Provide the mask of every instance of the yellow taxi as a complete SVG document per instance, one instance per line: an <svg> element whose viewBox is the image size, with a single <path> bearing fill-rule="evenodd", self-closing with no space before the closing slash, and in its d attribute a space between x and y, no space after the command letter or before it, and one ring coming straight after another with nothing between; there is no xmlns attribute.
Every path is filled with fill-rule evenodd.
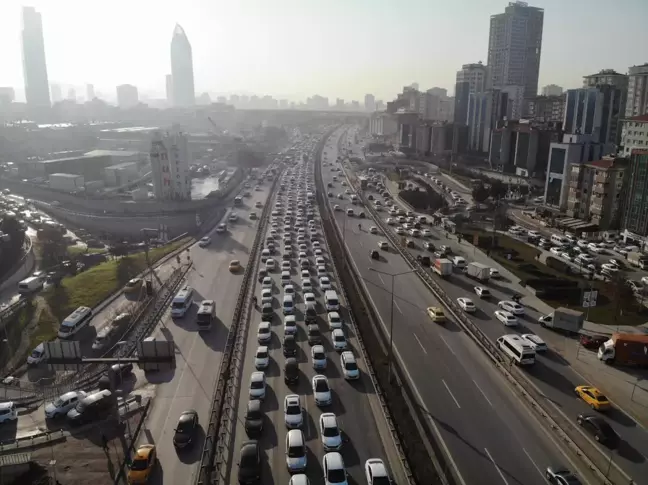
<svg viewBox="0 0 648 485"><path fill-rule="evenodd" d="M241 269L241 265L239 260L232 260L229 265L229 271L235 273L233 272L237 272Z"/></svg>
<svg viewBox="0 0 648 485"><path fill-rule="evenodd" d="M598 389L592 386L583 385L575 387L575 392L579 398L580 398L594 410L601 411L611 408L611 404L606 396Z"/></svg>
<svg viewBox="0 0 648 485"><path fill-rule="evenodd" d="M445 320L445 315L443 310L441 308L437 307L428 307L427 309L427 313L431 320L435 322L436 323L444 323L446 319Z"/></svg>
<svg viewBox="0 0 648 485"><path fill-rule="evenodd" d="M139 447L135 456L129 468L128 475L128 483L133 485L140 484L146 484L155 465L157 459L155 446L151 444L144 444Z"/></svg>
<svg viewBox="0 0 648 485"><path fill-rule="evenodd" d="M140 278L134 278L130 280L129 280L124 287L124 293L134 293L138 292L141 288L143 284L143 280Z"/></svg>

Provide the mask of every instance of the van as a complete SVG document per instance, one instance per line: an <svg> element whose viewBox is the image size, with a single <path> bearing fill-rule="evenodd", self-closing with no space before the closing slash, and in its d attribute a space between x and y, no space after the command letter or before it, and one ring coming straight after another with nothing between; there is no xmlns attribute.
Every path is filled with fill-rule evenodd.
<svg viewBox="0 0 648 485"><path fill-rule="evenodd" d="M185 286L187 287L182 288L173 299L171 307L171 316L174 318L182 318L186 313L193 303L193 289L189 286Z"/></svg>
<svg viewBox="0 0 648 485"><path fill-rule="evenodd" d="M10 402L6 402L0 403L0 423L4 423L8 421L16 421L18 418L17 410L16 406L14 402L8 401Z"/></svg>
<svg viewBox="0 0 648 485"><path fill-rule="evenodd" d="M80 424L95 420L102 419L108 417L111 412L110 410L113 404L113 400L112 391L105 389L89 395L80 400L75 407L68 411L67 418L71 424Z"/></svg>
<svg viewBox="0 0 648 485"><path fill-rule="evenodd" d="M216 315L215 310L215 300L203 300L200 305L199 309L197 313L197 325L200 330L209 330Z"/></svg>
<svg viewBox="0 0 648 485"><path fill-rule="evenodd" d="M93 316L92 308L82 306L78 308L71 314L67 317L64 320L60 325L58 333L58 337L63 339L71 337L78 332L89 323Z"/></svg>
<svg viewBox="0 0 648 485"><path fill-rule="evenodd" d="M563 236L555 234L552 234L550 241L553 244L560 247L563 246L567 245L570 243L569 239Z"/></svg>
<svg viewBox="0 0 648 485"><path fill-rule="evenodd" d="M455 256L452 260L453 265L458 268L461 269L465 268L467 264L465 259L463 257L459 256Z"/></svg>
<svg viewBox="0 0 648 485"><path fill-rule="evenodd" d="M37 347L33 349L31 353L27 358L27 365L35 365L41 362L45 357L44 343L40 343Z"/></svg>
<svg viewBox="0 0 648 485"><path fill-rule="evenodd" d="M283 314L286 315L292 315L294 311L294 300L292 295L285 295L283 298Z"/></svg>
<svg viewBox="0 0 648 485"><path fill-rule="evenodd" d="M32 276L23 280L19 282L18 287L18 293L23 295L31 293L43 289L43 282L40 278Z"/></svg>
<svg viewBox="0 0 648 485"><path fill-rule="evenodd" d="M101 350L108 345L116 331L116 327L111 325L107 325L98 332L94 341L92 345L92 350L98 351Z"/></svg>
<svg viewBox="0 0 648 485"><path fill-rule="evenodd" d="M325 304L327 312L334 311L339 311L340 307L339 299L337 293L333 290L327 290L325 293Z"/></svg>
<svg viewBox="0 0 648 485"><path fill-rule="evenodd" d="M509 334L498 338L497 343L500 350L519 365L522 366L529 366L535 364L535 349L524 341L518 334Z"/></svg>

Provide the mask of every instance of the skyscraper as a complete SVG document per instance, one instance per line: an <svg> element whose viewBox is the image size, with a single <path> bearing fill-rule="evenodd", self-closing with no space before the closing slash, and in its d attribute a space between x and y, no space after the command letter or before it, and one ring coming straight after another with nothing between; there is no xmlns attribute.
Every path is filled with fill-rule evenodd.
<svg viewBox="0 0 648 485"><path fill-rule="evenodd" d="M487 68L481 62L474 64L464 64L461 70L457 72L456 78L455 93L454 122L468 125L468 107L470 95L485 92L487 87Z"/></svg>
<svg viewBox="0 0 648 485"><path fill-rule="evenodd" d="M86 95L87 101L91 101L95 98L95 94L94 85L92 84L87 84L86 87Z"/></svg>
<svg viewBox="0 0 648 485"><path fill-rule="evenodd" d="M524 99L536 96L538 92L538 82L541 52L544 12L543 9L528 6L527 2L510 2L503 14L491 15L488 52L488 64L490 76L490 87L495 88L502 88L506 86L523 86Z"/></svg>
<svg viewBox="0 0 648 485"><path fill-rule="evenodd" d="M154 194L158 200L191 200L191 182L189 174L190 154L187 136L175 125L170 133L154 132L152 141L150 156Z"/></svg>
<svg viewBox="0 0 648 485"><path fill-rule="evenodd" d="M23 68L26 102L31 107L51 107L50 100L47 70L41 14L32 7L23 7L23 23L22 38L23 60Z"/></svg>
<svg viewBox="0 0 648 485"><path fill-rule="evenodd" d="M184 31L180 25L176 24L173 34L171 45L171 67L173 99L174 106L184 107L193 106L195 103L195 96L192 49L189 41Z"/></svg>
<svg viewBox="0 0 648 485"><path fill-rule="evenodd" d="M165 79L166 81L166 99L169 106L173 106L173 77L171 74L167 74Z"/></svg>
<svg viewBox="0 0 648 485"><path fill-rule="evenodd" d="M364 106L365 110L371 112L375 111L375 98L373 94L366 94L364 98Z"/></svg>
<svg viewBox="0 0 648 485"><path fill-rule="evenodd" d="M629 117L641 115L648 113L648 62L642 65L634 66L629 67L629 73L628 94L625 112L625 116Z"/></svg>

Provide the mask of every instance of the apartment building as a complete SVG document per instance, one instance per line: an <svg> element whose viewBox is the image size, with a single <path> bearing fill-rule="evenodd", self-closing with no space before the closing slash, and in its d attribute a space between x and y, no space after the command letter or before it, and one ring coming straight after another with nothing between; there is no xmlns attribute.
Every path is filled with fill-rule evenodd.
<svg viewBox="0 0 648 485"><path fill-rule="evenodd" d="M559 95L545 96L547 95L533 97L526 100L526 108L527 118L540 122L562 122L564 117L565 95Z"/></svg>
<svg viewBox="0 0 648 485"><path fill-rule="evenodd" d="M648 149L648 114L645 114L632 117L628 119L624 120L622 129L621 142L619 153L624 156L629 157L633 149Z"/></svg>
<svg viewBox="0 0 648 485"><path fill-rule="evenodd" d="M628 90L625 115L627 118L644 114L648 114L648 63L642 65L630 67L628 77Z"/></svg>
<svg viewBox="0 0 648 485"><path fill-rule="evenodd" d="M627 180L627 198L624 212L623 225L624 229L623 234L625 240L629 239L635 242L640 242L642 247L648 245L648 149L635 149L631 151Z"/></svg>

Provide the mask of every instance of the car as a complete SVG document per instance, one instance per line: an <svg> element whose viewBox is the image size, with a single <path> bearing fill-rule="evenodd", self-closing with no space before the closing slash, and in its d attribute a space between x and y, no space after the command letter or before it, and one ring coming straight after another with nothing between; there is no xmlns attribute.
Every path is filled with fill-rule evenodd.
<svg viewBox="0 0 648 485"><path fill-rule="evenodd" d="M256 351L254 360L255 364L255 369L262 370L268 367L269 363L269 352L267 346L258 346Z"/></svg>
<svg viewBox="0 0 648 485"><path fill-rule="evenodd" d="M135 293L139 292L141 288L143 285L143 279L141 278L134 278L130 280L129 280L124 287L123 291L128 294Z"/></svg>
<svg viewBox="0 0 648 485"><path fill-rule="evenodd" d="M282 261L281 268L282 271L290 270L291 268L291 262L288 260L286 260L290 257L288 255L288 258L287 258Z"/></svg>
<svg viewBox="0 0 648 485"><path fill-rule="evenodd" d="M87 396L87 393L83 391L70 391L60 396L55 400L45 405L44 411L46 419L54 419L63 417L67 414L69 410L76 406L80 400Z"/></svg>
<svg viewBox="0 0 648 485"><path fill-rule="evenodd" d="M297 352L297 345L294 334L289 334L284 336L282 343L282 349L284 357L292 357L296 356Z"/></svg>
<svg viewBox="0 0 648 485"><path fill-rule="evenodd" d="M310 292L305 292L303 296L305 306L308 307L315 307L316 303L316 298L314 293Z"/></svg>
<svg viewBox="0 0 648 485"><path fill-rule="evenodd" d="M343 443L341 433L338 424L336 415L333 413L327 412L329 413L321 413L319 420L319 427L322 444L325 452L333 451L337 451L341 449Z"/></svg>
<svg viewBox="0 0 648 485"><path fill-rule="evenodd" d="M270 323L263 320L258 326L257 333L257 341L260 343L265 343L270 341L272 337L272 333Z"/></svg>
<svg viewBox="0 0 648 485"><path fill-rule="evenodd" d="M295 315L286 315L284 318L284 335L295 335L297 332L297 324Z"/></svg>
<svg viewBox="0 0 648 485"><path fill-rule="evenodd" d="M199 246L201 247L205 247L211 244L211 238L207 236L204 237L199 240Z"/></svg>
<svg viewBox="0 0 648 485"><path fill-rule="evenodd" d="M275 269L276 267L276 261L272 258L268 258L265 263L265 266L266 268L269 272Z"/></svg>
<svg viewBox="0 0 648 485"><path fill-rule="evenodd" d="M399 235L405 235L406 233L405 229L403 227L400 227L396 228L396 233Z"/></svg>
<svg viewBox="0 0 648 485"><path fill-rule="evenodd" d="M306 448L304 435L302 431L298 429L291 429L286 436L285 452L286 456L286 465L290 473L301 472L305 471L307 464L307 448Z"/></svg>
<svg viewBox="0 0 648 485"><path fill-rule="evenodd" d="M513 301L504 300L497 303L499 308L514 315L524 315L525 313L524 307L517 303Z"/></svg>
<svg viewBox="0 0 648 485"><path fill-rule="evenodd" d="M355 380L360 378L360 374L356 359L352 351L343 351L340 355L340 362L344 377L347 380Z"/></svg>
<svg viewBox="0 0 648 485"><path fill-rule="evenodd" d="M250 379L249 394L249 399L258 399L262 401L265 399L266 391L266 382L265 373L261 371L252 372Z"/></svg>
<svg viewBox="0 0 648 485"><path fill-rule="evenodd" d="M371 226L370 229L370 233L373 234L378 234L378 228L375 226Z"/></svg>
<svg viewBox="0 0 648 485"><path fill-rule="evenodd" d="M518 321L516 317L510 312L501 310L498 310L494 312L495 317L506 326L517 326Z"/></svg>
<svg viewBox="0 0 648 485"><path fill-rule="evenodd" d="M303 278L301 282L301 286L303 291L306 292L312 291L313 288L312 283L310 277L306 277L308 278Z"/></svg>
<svg viewBox="0 0 648 485"><path fill-rule="evenodd" d="M327 270L325 266L323 265L318 265L316 269L317 276L326 276L327 274Z"/></svg>
<svg viewBox="0 0 648 485"><path fill-rule="evenodd" d="M500 273L497 269L493 268L490 268L489 273L490 271L490 278L497 279L501 277Z"/></svg>
<svg viewBox="0 0 648 485"><path fill-rule="evenodd" d="M598 389L595 387L587 385L576 386L574 390L577 396L581 399L593 409L597 411L603 411L611 409L611 404L607 397Z"/></svg>
<svg viewBox="0 0 648 485"><path fill-rule="evenodd" d="M572 259L571 255L567 252L564 252L560 253L560 255L561 258L566 260L567 261L571 261Z"/></svg>
<svg viewBox="0 0 648 485"><path fill-rule="evenodd" d="M346 350L347 346L347 340L342 329L334 329L332 333L332 338L333 348L338 351Z"/></svg>
<svg viewBox="0 0 648 485"><path fill-rule="evenodd" d="M175 447L181 449L190 446L193 442L198 430L199 420L197 411L190 409L182 413L179 418L175 429L174 430L173 443Z"/></svg>
<svg viewBox="0 0 648 485"><path fill-rule="evenodd" d="M220 225L219 223L217 227L216 228L216 233L222 233L226 232L227 228L226 224L222 223Z"/></svg>
<svg viewBox="0 0 648 485"><path fill-rule="evenodd" d="M347 474L342 456L339 452L329 452L324 455L322 462L322 469L324 473L325 485L348 485Z"/></svg>
<svg viewBox="0 0 648 485"><path fill-rule="evenodd" d="M129 484L140 484L147 483L152 471L157 463L157 455L155 445L149 444L143 444L138 447L137 451L130 464L128 472L127 479Z"/></svg>
<svg viewBox="0 0 648 485"><path fill-rule="evenodd" d="M532 347L533 347L536 352L545 352L548 348L546 343L536 334L527 333L521 335L521 338Z"/></svg>
<svg viewBox="0 0 648 485"><path fill-rule="evenodd" d="M560 247L551 247L550 252L553 254L560 256L563 251L564 250Z"/></svg>
<svg viewBox="0 0 648 485"><path fill-rule="evenodd" d="M261 410L261 401L256 399L248 401L244 418L244 424L246 432L249 436L257 435L261 433L263 429L263 414Z"/></svg>
<svg viewBox="0 0 648 485"><path fill-rule="evenodd" d="M387 242L383 241L380 241L376 244L378 244L379 249L384 250L388 250L389 248L389 246Z"/></svg>
<svg viewBox="0 0 648 485"><path fill-rule="evenodd" d="M293 285L292 284L288 284L283 287L284 295L295 295L295 289Z"/></svg>
<svg viewBox="0 0 648 485"><path fill-rule="evenodd" d="M380 260L380 255L378 251L376 250L371 250L370 253L370 258L373 260Z"/></svg>
<svg viewBox="0 0 648 485"><path fill-rule="evenodd" d="M261 295L261 303L263 304L268 303L272 303L273 297L272 290L269 288L262 288Z"/></svg>
<svg viewBox="0 0 648 485"><path fill-rule="evenodd" d="M582 485L582 482L570 471L565 467L561 465L556 466L550 466L546 468L545 476L548 482L553 485Z"/></svg>
<svg viewBox="0 0 648 485"><path fill-rule="evenodd" d="M340 205L336 205L338 204L334 205L334 211L341 211L341 209Z"/></svg>
<svg viewBox="0 0 648 485"><path fill-rule="evenodd" d="M233 272L237 272L241 270L241 265L239 260L232 260L229 265L229 271L235 273Z"/></svg>
<svg viewBox="0 0 648 485"><path fill-rule="evenodd" d="M326 376L319 374L314 376L311 381L314 399L317 406L329 406L332 402L332 396L330 387Z"/></svg>
<svg viewBox="0 0 648 485"><path fill-rule="evenodd" d="M238 467L238 481L240 485L250 485L259 483L261 475L261 459L259 443L255 440L249 440L242 443L240 449Z"/></svg>
<svg viewBox="0 0 648 485"><path fill-rule="evenodd" d="M444 312L441 308L437 307L428 307L427 309L427 313L431 320L435 322L436 323L444 323L446 319Z"/></svg>
<svg viewBox="0 0 648 485"><path fill-rule="evenodd" d="M330 290L332 287L331 283L328 277L324 276L321 276L319 280L319 285L322 290Z"/></svg>
<svg viewBox="0 0 648 485"><path fill-rule="evenodd" d="M262 288L267 289L271 289L273 285L273 281L271 277L267 276L263 278L262 283Z"/></svg>
<svg viewBox="0 0 648 485"><path fill-rule="evenodd" d="M471 299L463 297L457 298L457 300L458 305L466 312L469 313L473 313L477 310L474 304Z"/></svg>
<svg viewBox="0 0 648 485"><path fill-rule="evenodd" d="M615 447L619 442L619 437L617 434L607 421L601 417L596 415L582 413L577 416L577 423L584 428L594 436L595 440L610 447Z"/></svg>
<svg viewBox="0 0 648 485"><path fill-rule="evenodd" d="M289 394L284 399L284 421L287 428L292 429L301 428L304 421L303 416L303 412L299 395L295 394Z"/></svg>
<svg viewBox="0 0 648 485"><path fill-rule="evenodd" d="M238 214L233 212L233 214L232 212L228 218L229 223L230 222L234 222L238 221Z"/></svg>
<svg viewBox="0 0 648 485"><path fill-rule="evenodd" d="M382 459L376 458L370 458L365 463L365 474L367 485L389 485L391 481L388 474L387 469Z"/></svg>
<svg viewBox="0 0 648 485"><path fill-rule="evenodd" d="M342 329L343 325L343 321L340 314L338 312L332 311L333 312L328 312L327 316L327 320L329 325L329 328L332 330L338 329Z"/></svg>
<svg viewBox="0 0 648 485"><path fill-rule="evenodd" d="M394 225L396 222L393 218L389 217L386 219L386 223L389 225Z"/></svg>

